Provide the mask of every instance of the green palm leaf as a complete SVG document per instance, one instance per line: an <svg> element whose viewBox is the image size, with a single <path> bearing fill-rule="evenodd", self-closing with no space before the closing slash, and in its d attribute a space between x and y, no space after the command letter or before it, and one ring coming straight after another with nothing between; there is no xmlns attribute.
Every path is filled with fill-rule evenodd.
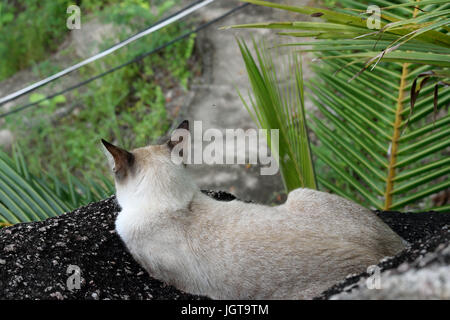
<svg viewBox="0 0 450 320"><path fill-rule="evenodd" d="M29 172L20 148L15 145L12 157L0 150L0 227L7 226L16 223L23 222L38 221L53 217L72 210L84 204L102 199L114 192L114 187L106 178L102 178L102 183L89 179L89 183L85 184L67 171L68 185L55 178L51 184L47 179L38 178L34 176Z"/></svg>
<svg viewBox="0 0 450 320"><path fill-rule="evenodd" d="M242 100L249 113L260 128L270 130L279 129L279 141L272 141L268 134L267 141L272 150L272 154L278 154L280 171L287 190L289 191L299 187L307 187L316 189L316 183L307 131L305 114L303 81L301 61L296 57L291 56L289 61L285 64L284 72L275 72L274 62L267 49L260 49L257 44L253 42L257 58L255 59L244 41L238 40L239 47L246 66L254 96L250 98L250 106L240 94ZM290 76L284 88L279 84L283 76ZM293 68L293 73L288 72L289 68Z"/></svg>
<svg viewBox="0 0 450 320"><path fill-rule="evenodd" d="M316 77L308 83L311 99L318 110L311 115L311 127L320 142L311 148L318 161L328 168L318 173L317 179L321 186L341 195L375 208L387 210L409 209L420 203L434 210L444 211L449 207L435 208L430 201L430 195L450 187L450 163L448 157L450 142L450 116L442 110L450 101L450 49L449 22L450 4L446 1L411 1L389 0L359 1L345 0L339 2L339 8L331 9L307 7L296 7L260 0L244 0L251 3L298 13L300 17L294 22L273 22L232 26L238 28L264 28L277 30L281 36L296 40L280 46L288 46L302 52L316 52L318 63L311 64ZM370 3L381 7L380 31L367 29L365 11ZM312 15L320 18L322 22L301 21L303 15ZM303 37L315 37L314 41L297 41Z"/></svg>

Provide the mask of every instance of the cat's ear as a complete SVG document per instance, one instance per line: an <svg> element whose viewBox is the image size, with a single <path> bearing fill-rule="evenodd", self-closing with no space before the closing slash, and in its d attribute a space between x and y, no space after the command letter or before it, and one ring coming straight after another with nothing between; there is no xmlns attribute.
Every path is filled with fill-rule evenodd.
<svg viewBox="0 0 450 320"><path fill-rule="evenodd" d="M189 134L189 121L187 120L183 120L174 131L172 134L170 139L167 144L170 150L171 150L176 146L181 143L184 142L183 144L185 144Z"/></svg>
<svg viewBox="0 0 450 320"><path fill-rule="evenodd" d="M191 145L191 139L189 129L189 124L188 120L183 120L179 125L172 133L170 139L167 143L168 148L170 149L171 155L171 160L176 164L187 163L188 156Z"/></svg>
<svg viewBox="0 0 450 320"><path fill-rule="evenodd" d="M103 139L100 139L104 147L105 154L107 157L111 168L118 178L122 178L126 176L126 174L133 165L135 159L133 154L129 152L110 143Z"/></svg>

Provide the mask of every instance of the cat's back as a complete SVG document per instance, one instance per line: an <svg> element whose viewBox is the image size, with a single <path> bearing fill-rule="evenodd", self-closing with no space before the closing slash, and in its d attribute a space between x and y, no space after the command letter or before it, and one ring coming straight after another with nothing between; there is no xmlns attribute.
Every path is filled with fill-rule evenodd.
<svg viewBox="0 0 450 320"><path fill-rule="evenodd" d="M374 213L360 205L336 195L305 188L299 188L290 192L285 203L278 206L270 206L245 202L237 200L229 201L218 201L200 193L192 203L189 218L192 227L198 223L200 228L212 229L215 224L223 235L225 229L237 231L241 229L248 230L259 230L270 229L274 232L281 232L286 231L316 233L322 237L328 235L342 236L380 233L384 236L399 240L400 238L379 218Z"/></svg>
<svg viewBox="0 0 450 320"><path fill-rule="evenodd" d="M385 225L374 213L360 205L342 197L333 194L305 188L299 188L290 192L284 206L289 213L302 218L314 220L318 222L322 221L324 225L328 225L335 230L348 229L353 227L358 228L362 226L367 227Z"/></svg>
<svg viewBox="0 0 450 320"><path fill-rule="evenodd" d="M339 196L306 188L301 188L292 191L288 196L285 206L287 211L305 224L312 223L316 229L321 231L324 235L332 235L365 245L377 247L381 255L393 255L404 248L404 241L391 229L374 213L358 204Z"/></svg>
<svg viewBox="0 0 450 320"><path fill-rule="evenodd" d="M219 298L311 298L348 274L362 272L367 267L387 255L393 255L403 248L402 240L371 211L342 198L313 190L299 189L290 193L285 204L273 207L242 202L235 200L227 202L217 201L201 194L195 196L181 223L194 261L191 274L201 273L201 279L207 279L209 296Z"/></svg>
<svg viewBox="0 0 450 320"><path fill-rule="evenodd" d="M287 200L283 205L275 206L267 206L234 200L229 202L216 201L206 196L202 199L197 207L198 218L197 232L202 233L208 230L208 237L218 235L224 240L221 244L228 242L236 242L240 245L244 243L251 244L257 247L271 247L275 250L280 247L287 246L295 250L299 247L303 247L311 243L330 248L335 246L344 248L349 247L352 252L356 247L373 253L375 257L380 258L389 255L394 255L404 248L404 241L381 220L376 214L360 205L336 195L305 188L299 188L289 193Z"/></svg>

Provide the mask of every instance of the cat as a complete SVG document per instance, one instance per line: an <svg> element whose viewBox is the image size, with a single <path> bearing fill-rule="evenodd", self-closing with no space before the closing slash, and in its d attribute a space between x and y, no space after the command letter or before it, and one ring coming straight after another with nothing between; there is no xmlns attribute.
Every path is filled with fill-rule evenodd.
<svg viewBox="0 0 450 320"><path fill-rule="evenodd" d="M299 188L290 192L285 203L278 206L269 206L244 202L237 200L226 202L215 200L201 192L182 163L176 163L171 159L172 150L185 140L170 141L161 145L152 145L127 151L102 139L115 178L116 196L121 209L115 223L116 231L133 257L151 276L186 292L206 296L215 299L311 299L350 274L365 271L368 266L376 264L385 256L393 256L405 247L404 241L370 210L336 195L304 188ZM183 121L177 129L189 131L189 122Z"/></svg>

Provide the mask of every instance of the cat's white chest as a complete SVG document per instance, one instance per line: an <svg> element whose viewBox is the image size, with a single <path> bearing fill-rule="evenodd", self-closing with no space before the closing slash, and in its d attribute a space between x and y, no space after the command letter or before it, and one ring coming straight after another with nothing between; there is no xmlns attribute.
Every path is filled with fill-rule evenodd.
<svg viewBox="0 0 450 320"><path fill-rule="evenodd" d="M155 253L152 247L153 241L152 237L154 236L152 232L154 229L148 219L147 219L141 215L139 215L132 212L122 211L118 214L115 224L115 229L117 233L126 246L128 250L139 263L143 266L147 265L146 261L150 253Z"/></svg>
<svg viewBox="0 0 450 320"><path fill-rule="evenodd" d="M178 261L180 257L180 251L185 247L181 236L177 233L175 228L164 223L158 223L148 215L135 215L133 212L121 211L116 220L116 231L125 244L127 248L139 263L147 268L151 267L153 269L158 265L162 264L173 265L174 261Z"/></svg>
<svg viewBox="0 0 450 320"><path fill-rule="evenodd" d="M127 214L126 212L121 211L118 215L116 219L115 226L116 231L123 241L128 245L131 240L135 239L140 238L139 234L141 229L139 226L143 221L137 217L135 217L131 214Z"/></svg>

